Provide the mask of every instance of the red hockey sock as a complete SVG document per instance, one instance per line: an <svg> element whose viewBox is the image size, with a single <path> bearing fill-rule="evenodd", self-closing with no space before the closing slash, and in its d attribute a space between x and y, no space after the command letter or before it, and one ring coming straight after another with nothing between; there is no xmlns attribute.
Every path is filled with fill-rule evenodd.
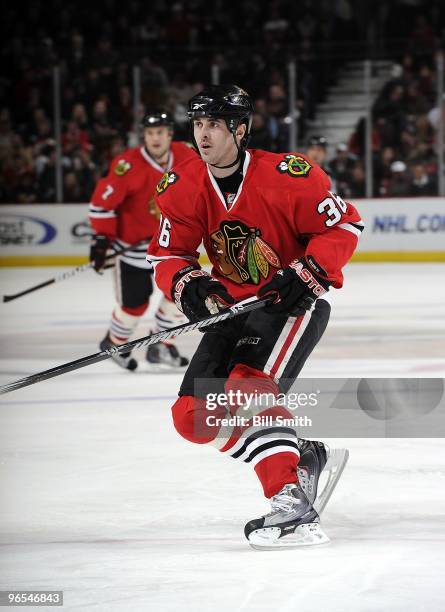
<svg viewBox="0 0 445 612"><path fill-rule="evenodd" d="M211 410L207 408L205 400L191 396L180 396L171 409L175 428L182 437L194 443L203 444L213 441L218 434L220 427L217 420L228 416L224 407L218 407Z"/></svg>
<svg viewBox="0 0 445 612"><path fill-rule="evenodd" d="M286 484L298 482L297 471L297 466L299 461L299 457L293 453L281 452L262 459L254 468L257 475L263 487L264 494L268 499L279 492Z"/></svg>

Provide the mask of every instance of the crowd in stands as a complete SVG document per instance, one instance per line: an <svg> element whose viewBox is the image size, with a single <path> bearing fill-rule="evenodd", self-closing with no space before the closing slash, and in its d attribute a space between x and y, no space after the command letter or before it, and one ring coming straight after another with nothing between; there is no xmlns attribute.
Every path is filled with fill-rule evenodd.
<svg viewBox="0 0 445 612"><path fill-rule="evenodd" d="M100 0L90 5L58 0L30 0L25 14L12 6L5 9L2 18L9 35L0 53L3 75L0 79L0 203L56 202L56 152L53 92L54 65L59 67L62 129L63 202L88 202L96 180L106 172L111 158L138 142L137 124L146 107L165 106L174 113L177 139L187 138L186 101L211 80L211 65L217 65L221 82L237 82L248 90L255 101L251 146L276 151L288 151L289 129L287 87L287 62L296 57L298 69L297 109L300 150L306 145L306 121L311 118L350 54L367 53L360 41L379 42L402 37L407 52L395 67L394 78L385 86L373 108L374 195L437 195L437 132L436 79L433 57L440 40L443 11L441 3L400 0L391 4L344 1L335 3L316 0L294 3L287 0L241 0L237 4L214 0L210 11L205 0L186 0L175 2L131 0L124 6L116 0ZM328 168L337 181L337 191L348 197L365 196L364 145L364 125L362 121L348 143L340 145ZM134 65L140 68L141 104L135 118L133 91ZM396 29L393 12L401 9ZM375 28L371 37L370 22Z"/></svg>
<svg viewBox="0 0 445 612"><path fill-rule="evenodd" d="M433 196L438 194L438 126L440 113L445 117L445 96L442 106L437 103L437 82L434 66L423 58L418 61L408 53L400 63L394 64L391 78L383 87L372 108L373 127L371 136L373 159L373 193L376 197L415 196ZM365 195L365 179L364 158L365 128L364 121L362 119L348 142L348 158L350 162L349 172L337 176L338 189L346 195L360 197Z"/></svg>

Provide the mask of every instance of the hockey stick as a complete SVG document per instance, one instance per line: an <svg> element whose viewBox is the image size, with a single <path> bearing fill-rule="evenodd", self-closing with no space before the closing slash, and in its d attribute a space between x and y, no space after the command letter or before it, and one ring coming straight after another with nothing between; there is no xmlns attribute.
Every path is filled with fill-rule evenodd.
<svg viewBox="0 0 445 612"><path fill-rule="evenodd" d="M28 376L0 387L0 395L67 373L105 360L118 353L125 353L129 352L133 349L137 349L157 343L162 340L167 340L185 333L227 320L242 314L250 312L264 306L268 299L259 300L254 296L231 306L217 314L205 318L193 323L188 323L135 340L70 362L33 375Z"/></svg>
<svg viewBox="0 0 445 612"><path fill-rule="evenodd" d="M28 294L42 288L49 286L49 285L63 281L73 277L80 273L93 268L93 262L89 262L66 271L55 277L13 295L4 295L2 301L6 303ZM148 240L143 240L136 243L115 252L105 258L105 262L113 259L117 256L135 248L139 245L147 241Z"/></svg>

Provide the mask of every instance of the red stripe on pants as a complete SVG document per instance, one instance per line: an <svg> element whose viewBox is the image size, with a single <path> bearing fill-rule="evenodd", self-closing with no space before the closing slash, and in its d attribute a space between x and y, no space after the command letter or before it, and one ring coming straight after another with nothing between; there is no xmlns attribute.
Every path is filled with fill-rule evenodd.
<svg viewBox="0 0 445 612"><path fill-rule="evenodd" d="M274 377L284 358L286 353L290 346L303 320L304 316L301 316L296 319L282 347L277 358L270 371L270 375Z"/></svg>

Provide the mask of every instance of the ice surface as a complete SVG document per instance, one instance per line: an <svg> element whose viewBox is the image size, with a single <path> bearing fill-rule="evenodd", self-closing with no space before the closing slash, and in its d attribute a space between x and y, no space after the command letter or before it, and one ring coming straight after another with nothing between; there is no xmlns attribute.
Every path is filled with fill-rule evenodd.
<svg viewBox="0 0 445 612"><path fill-rule="evenodd" d="M5 395L0 399L0 589L64 589L66 610L97 611L283 611L314 612L437 611L445 609L443 574L445 563L445 444L443 439L346 439L326 442L348 445L352 459L325 513L323 524L332 541L327 547L260 553L250 549L243 537L243 523L269 509L251 467L218 455L213 449L190 444L177 436L170 419L170 407L182 377L177 374L153 375L146 372L126 373L109 361ZM344 290L336 292L330 327L305 368L304 375L314 377L445 377L445 266L425 265L350 265ZM104 335L112 304L110 277L85 274L1 306L1 384L97 351L97 342ZM49 278L60 269L2 269L2 293L15 292ZM179 338L183 351L191 355L200 335ZM145 336L149 320L137 332Z"/></svg>

